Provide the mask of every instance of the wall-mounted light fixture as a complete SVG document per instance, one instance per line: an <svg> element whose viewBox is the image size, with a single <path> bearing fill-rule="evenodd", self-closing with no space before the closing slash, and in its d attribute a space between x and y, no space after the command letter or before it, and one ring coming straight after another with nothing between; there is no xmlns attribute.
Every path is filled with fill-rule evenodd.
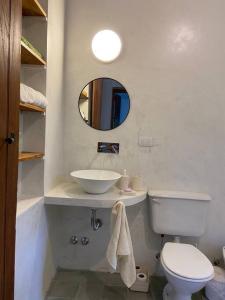
<svg viewBox="0 0 225 300"><path fill-rule="evenodd" d="M99 60L106 63L108 62L112 62L113 61L120 55L122 47L122 43L120 38L118 34L111 30L102 30L95 34L95 35L92 40L92 51L95 57Z"/></svg>

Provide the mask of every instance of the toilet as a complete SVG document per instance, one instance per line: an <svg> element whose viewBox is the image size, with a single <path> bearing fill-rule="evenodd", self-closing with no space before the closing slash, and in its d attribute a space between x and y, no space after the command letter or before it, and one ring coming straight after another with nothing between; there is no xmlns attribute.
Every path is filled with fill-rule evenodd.
<svg viewBox="0 0 225 300"><path fill-rule="evenodd" d="M189 237L201 237L204 233L206 226L209 205L211 200L209 195L201 193L194 193L170 191L149 191L152 226L155 233L174 236L174 242L166 242L161 253L161 264L168 282L163 291L163 300L191 300L192 294L197 292L203 288L214 276L214 269L208 258L198 249L192 245L180 242L180 237L184 236Z"/></svg>

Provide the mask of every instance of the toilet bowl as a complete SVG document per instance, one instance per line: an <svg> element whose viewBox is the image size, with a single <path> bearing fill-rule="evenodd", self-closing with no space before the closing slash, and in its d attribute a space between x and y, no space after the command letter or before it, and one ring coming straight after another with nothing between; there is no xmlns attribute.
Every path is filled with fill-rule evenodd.
<svg viewBox="0 0 225 300"><path fill-rule="evenodd" d="M165 273L168 283L164 289L163 296L163 300L191 300L192 294L197 292L203 288L207 283L208 281L212 279L214 275L214 271L213 267L211 263L208 259L202 252L192 245L179 243L166 243L162 251L161 256L161 263Z"/></svg>

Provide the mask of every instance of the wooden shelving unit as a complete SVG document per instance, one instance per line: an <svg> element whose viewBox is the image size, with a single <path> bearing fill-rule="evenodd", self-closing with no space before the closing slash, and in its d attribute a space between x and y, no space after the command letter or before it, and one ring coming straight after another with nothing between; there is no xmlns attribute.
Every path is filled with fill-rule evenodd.
<svg viewBox="0 0 225 300"><path fill-rule="evenodd" d="M23 111L28 111L33 112L44 113L46 110L43 108L32 104L24 103L20 102L20 110Z"/></svg>
<svg viewBox="0 0 225 300"><path fill-rule="evenodd" d="M43 188L43 184L37 186L35 183L44 181L44 142L45 128L44 123L45 121L42 114L46 112L46 109L33 104L25 103L20 101L19 105L20 115L20 148L18 156L19 165L18 180L18 199L34 196L43 196L44 192ZM21 64L25 65L21 69L21 82L23 82L29 86L39 87L43 90L45 89L46 81L46 76L44 75L47 63L46 60L38 50L41 44L43 53L48 52L44 47L47 36L47 15L39 1L47 8L48 4L48 0L22 0L22 16L23 14L22 31L26 35L21 37ZM29 38L33 42L37 49L29 42ZM35 138L36 147L32 144ZM31 167L32 171L27 175ZM41 130L38 129L41 125ZM27 178L25 181L22 179Z"/></svg>
<svg viewBox="0 0 225 300"><path fill-rule="evenodd" d="M34 16L43 17L47 17L47 15L45 11L41 5L37 0L23 0L22 3L22 12L23 16Z"/></svg>
<svg viewBox="0 0 225 300"><path fill-rule="evenodd" d="M33 160L40 159L44 157L44 153L40 152L20 152L19 155L19 161L24 161Z"/></svg>
<svg viewBox="0 0 225 300"><path fill-rule="evenodd" d="M46 65L46 61L35 53L32 49L30 49L22 40L21 43L21 63L24 64L39 65L44 66Z"/></svg>

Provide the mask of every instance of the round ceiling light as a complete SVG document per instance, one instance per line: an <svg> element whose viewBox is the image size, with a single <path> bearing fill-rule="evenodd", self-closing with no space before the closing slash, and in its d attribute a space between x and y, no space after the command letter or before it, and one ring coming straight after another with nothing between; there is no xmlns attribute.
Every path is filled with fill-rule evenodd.
<svg viewBox="0 0 225 300"><path fill-rule="evenodd" d="M103 30L96 33L92 40L92 50L95 57L99 60L103 62L111 62L117 58L120 54L122 47L122 43L120 38L117 33L111 30Z"/></svg>

